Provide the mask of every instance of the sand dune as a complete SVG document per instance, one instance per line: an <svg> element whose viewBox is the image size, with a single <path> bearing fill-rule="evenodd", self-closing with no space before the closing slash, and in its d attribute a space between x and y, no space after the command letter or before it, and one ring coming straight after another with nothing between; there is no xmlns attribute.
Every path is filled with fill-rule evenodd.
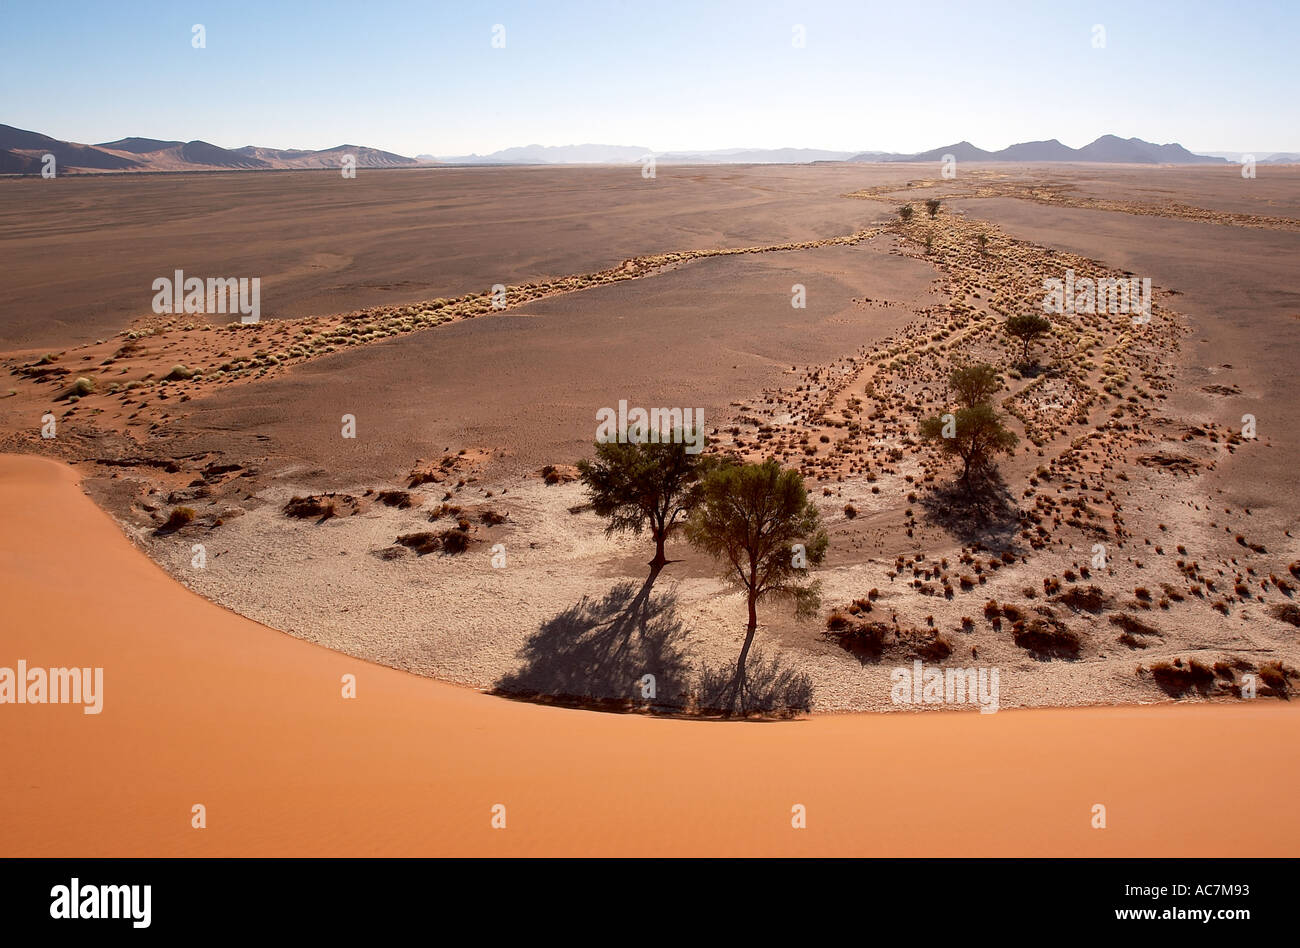
<svg viewBox="0 0 1300 948"><path fill-rule="evenodd" d="M95 716L69 706L0 706L0 812L5 813L0 856L581 854L1106 855L1292 855L1300 844L1300 819L1294 809L1296 709L1279 702L1124 709L827 716L787 723L723 724L589 713L517 704L372 665L292 639L221 609L180 587L127 542L113 522L79 491L73 470L43 458L0 456L0 665L104 666L104 709ZM1090 829L1091 806L1105 804L1110 828ZM358 698L340 698L340 677L357 675ZM191 805L207 806L208 828L191 829ZM507 806L507 829L490 828L490 807ZM807 806L808 829L790 828L794 804Z"/></svg>

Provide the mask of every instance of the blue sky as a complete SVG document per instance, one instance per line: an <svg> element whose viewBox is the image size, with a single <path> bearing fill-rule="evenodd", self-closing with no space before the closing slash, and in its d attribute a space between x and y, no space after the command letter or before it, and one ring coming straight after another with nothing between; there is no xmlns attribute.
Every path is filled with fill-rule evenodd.
<svg viewBox="0 0 1300 948"><path fill-rule="evenodd" d="M484 153L513 145L597 142L669 150L780 146L913 152L965 139L990 150L1031 138L1057 138L1076 148L1104 133L1183 143L1194 150L1300 151L1295 43L1300 35L1300 2L997 2L683 2L473 2L209 0L63 0L57 5L0 0L0 122L76 141L97 142L130 135L307 149L360 143L410 155ZM192 24L206 27L206 49L191 47ZM495 24L505 26L505 49L490 45ZM796 24L806 28L806 47L792 44ZM1105 48L1092 45L1096 24L1105 27Z"/></svg>

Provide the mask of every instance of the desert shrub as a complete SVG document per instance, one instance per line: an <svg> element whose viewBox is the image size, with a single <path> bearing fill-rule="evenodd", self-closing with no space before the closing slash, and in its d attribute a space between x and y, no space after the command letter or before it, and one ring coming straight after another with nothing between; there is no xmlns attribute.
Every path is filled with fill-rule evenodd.
<svg viewBox="0 0 1300 948"><path fill-rule="evenodd" d="M444 552L453 555L463 553L470 547L471 539L468 530L459 528L449 529L442 532L439 537Z"/></svg>
<svg viewBox="0 0 1300 948"><path fill-rule="evenodd" d="M283 509L285 515L296 518L322 517L324 520L337 515L336 502L332 496L310 495L305 497L294 496L288 501Z"/></svg>
<svg viewBox="0 0 1300 948"><path fill-rule="evenodd" d="M399 536L395 542L399 545L413 549L420 555L425 555L436 551L441 548L440 538L432 532L422 531Z"/></svg>
<svg viewBox="0 0 1300 948"><path fill-rule="evenodd" d="M1074 609L1097 613L1110 604L1110 598L1105 595L1101 588L1095 585L1084 587L1072 587L1062 594L1053 597L1052 601L1066 605Z"/></svg>
<svg viewBox="0 0 1300 948"><path fill-rule="evenodd" d="M1295 670L1284 666L1279 660L1260 665L1258 673L1260 681L1279 695L1284 696L1289 693L1289 677L1295 677Z"/></svg>
<svg viewBox="0 0 1300 948"><path fill-rule="evenodd" d="M428 518L432 522L446 516L457 517L464 511L460 506L443 503L431 511Z"/></svg>
<svg viewBox="0 0 1300 948"><path fill-rule="evenodd" d="M95 385L91 379L84 377L79 377L69 386L60 393L56 400L64 400L74 398L80 398L90 394L94 391Z"/></svg>
<svg viewBox="0 0 1300 948"><path fill-rule="evenodd" d="M892 633L892 628L888 623L876 621L868 622L850 622L835 629L828 627L825 637L830 638L864 664L878 661L885 651L887 638Z"/></svg>
<svg viewBox="0 0 1300 948"><path fill-rule="evenodd" d="M835 609L829 615L826 622L826 627L829 632L839 632L848 629L853 623L851 619L842 613L839 609Z"/></svg>
<svg viewBox="0 0 1300 948"><path fill-rule="evenodd" d="M378 493L377 499L385 505L402 509L407 509L422 503L420 498L402 490L383 490Z"/></svg>
<svg viewBox="0 0 1300 948"><path fill-rule="evenodd" d="M919 659L930 662L937 662L942 661L950 656L953 650L951 643L939 633L929 633L917 630L907 633L900 637L900 644L905 648L907 657L911 659Z"/></svg>
<svg viewBox="0 0 1300 948"><path fill-rule="evenodd" d="M493 509L489 509L483 511L480 515L480 520L484 525L491 526L499 525L508 519L508 514Z"/></svg>
<svg viewBox="0 0 1300 948"><path fill-rule="evenodd" d="M1270 608L1270 612L1275 618L1288 623L1294 626L1300 627L1300 607L1293 603L1283 603L1274 605Z"/></svg>
<svg viewBox="0 0 1300 948"><path fill-rule="evenodd" d="M197 374L195 370L189 368L182 364L177 364L171 368L169 372L163 377L163 381L170 381L187 380L192 378Z"/></svg>
<svg viewBox="0 0 1300 948"><path fill-rule="evenodd" d="M547 485L552 485L574 481L578 479L578 471L564 467L552 465L546 465L541 470L541 474L544 480Z"/></svg>
<svg viewBox="0 0 1300 948"><path fill-rule="evenodd" d="M941 205L941 201L938 199L932 198L926 200L925 204L930 217L935 218Z"/></svg>
<svg viewBox="0 0 1300 948"><path fill-rule="evenodd" d="M172 531L177 530L191 523L196 518L196 512L191 508L183 506L173 508L164 524L162 529Z"/></svg>
<svg viewBox="0 0 1300 948"><path fill-rule="evenodd" d="M1058 620L1047 618L1035 618L1024 624L1017 624L1013 633L1013 639L1016 645L1023 648L1038 660L1065 659L1073 660L1079 657L1082 642L1079 635L1068 628Z"/></svg>
<svg viewBox="0 0 1300 948"><path fill-rule="evenodd" d="M1143 622L1136 617L1123 613L1116 613L1109 616L1109 622L1131 635L1154 636L1161 636L1159 630Z"/></svg>
<svg viewBox="0 0 1300 948"><path fill-rule="evenodd" d="M1215 675L1212 669L1194 660L1184 663L1181 658L1172 661L1153 664L1150 669L1153 679L1166 693L1173 697L1180 697L1194 689L1203 693L1207 691L1214 680Z"/></svg>
<svg viewBox="0 0 1300 948"><path fill-rule="evenodd" d="M847 519L854 519L857 515L858 512L855 506L851 504L846 504L844 508L844 514Z"/></svg>
<svg viewBox="0 0 1300 948"><path fill-rule="evenodd" d="M910 204L906 204L898 209L898 213L902 221L905 223L909 222L913 216L914 210Z"/></svg>

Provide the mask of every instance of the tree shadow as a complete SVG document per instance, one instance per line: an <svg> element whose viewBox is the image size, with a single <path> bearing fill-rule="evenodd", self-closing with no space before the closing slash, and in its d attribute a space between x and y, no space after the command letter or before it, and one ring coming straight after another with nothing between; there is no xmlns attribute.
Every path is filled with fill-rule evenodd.
<svg viewBox="0 0 1300 948"><path fill-rule="evenodd" d="M497 680L491 693L517 699L615 711L650 710L677 710L685 706L690 688L690 668L678 645L685 632L677 615L678 602L674 594L651 595L659 570L652 570L638 591L635 581L620 582L599 599L587 597L543 623L519 651L524 665ZM653 697L647 696L647 676L653 676Z"/></svg>
<svg viewBox="0 0 1300 948"><path fill-rule="evenodd" d="M992 550L1010 550L1014 548L1021 513L1000 473L995 469L972 473L968 483L957 480L936 486L919 501L926 514L926 522L942 527L966 544L977 542Z"/></svg>
<svg viewBox="0 0 1300 948"><path fill-rule="evenodd" d="M812 711L814 692L812 680L808 674L785 664L779 656L769 661L761 651L753 651L747 660L743 694L736 690L735 665L727 663L717 666L703 665L696 684L695 709L699 714L716 714L728 717L738 714L789 717Z"/></svg>

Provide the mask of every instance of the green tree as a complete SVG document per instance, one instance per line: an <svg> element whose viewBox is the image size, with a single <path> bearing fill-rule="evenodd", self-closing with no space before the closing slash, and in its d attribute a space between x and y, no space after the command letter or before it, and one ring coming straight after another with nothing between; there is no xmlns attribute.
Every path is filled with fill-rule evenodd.
<svg viewBox="0 0 1300 948"><path fill-rule="evenodd" d="M935 218L941 205L941 200L932 198L926 200L925 204L930 217Z"/></svg>
<svg viewBox="0 0 1300 948"><path fill-rule="evenodd" d="M936 444L947 455L960 457L964 464L961 480L964 485L969 486L971 474L986 468L997 453L1010 452L1018 442L1017 436L1003 425L996 411L988 403L980 403L945 415L924 419L920 426L921 437Z"/></svg>
<svg viewBox="0 0 1300 948"><path fill-rule="evenodd" d="M912 205L906 204L899 208L898 212L901 219L905 224L910 221L914 212Z"/></svg>
<svg viewBox="0 0 1300 948"><path fill-rule="evenodd" d="M678 432L668 441L634 443L596 442L596 458L578 462L580 480L587 489L594 511L608 520L607 535L624 530L639 534L648 527L656 545L655 557L649 564L656 571L666 565L665 540L674 527L688 515L702 494L701 476L712 463L686 450L689 440Z"/></svg>
<svg viewBox="0 0 1300 948"><path fill-rule="evenodd" d="M1022 342L1024 347L1023 351L1024 361L1028 362L1030 345L1039 337L1049 332L1051 328L1051 322L1045 317L1032 313L1008 316L1005 326L1005 330L1008 335Z"/></svg>
<svg viewBox="0 0 1300 948"><path fill-rule="evenodd" d="M989 401L992 396L1002 388L1002 381L996 368L991 365L980 363L973 363L968 365L955 367L949 374L949 384L954 393L959 404L968 408Z"/></svg>
<svg viewBox="0 0 1300 948"><path fill-rule="evenodd" d="M746 594L748 610L746 634L729 693L728 706L737 705L745 711L746 663L756 631L758 602L768 598L792 602L797 616L804 618L814 615L820 604L820 582L806 582L806 568L823 561L828 543L816 506L809 500L801 476L795 470L783 470L773 458L761 464L730 464L716 468L704 479L702 500L685 525L687 538L695 546L721 562L725 581Z"/></svg>

